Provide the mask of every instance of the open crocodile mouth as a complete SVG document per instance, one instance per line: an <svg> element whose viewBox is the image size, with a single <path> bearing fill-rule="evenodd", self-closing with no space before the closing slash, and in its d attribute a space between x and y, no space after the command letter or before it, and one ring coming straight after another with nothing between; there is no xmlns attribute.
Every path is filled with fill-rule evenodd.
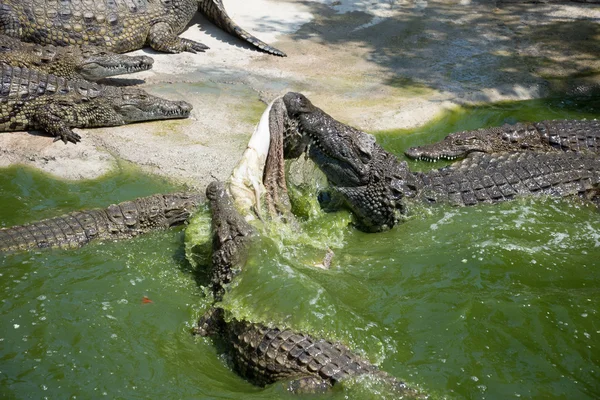
<svg viewBox="0 0 600 400"><path fill-rule="evenodd" d="M353 186L362 186L364 179L360 178L367 175L361 169L357 168L356 164L345 160L351 156L339 157L331 152L322 142L317 134L308 129L305 129L301 121L296 121L295 127L300 136L309 139L307 143L307 152L334 185Z"/></svg>

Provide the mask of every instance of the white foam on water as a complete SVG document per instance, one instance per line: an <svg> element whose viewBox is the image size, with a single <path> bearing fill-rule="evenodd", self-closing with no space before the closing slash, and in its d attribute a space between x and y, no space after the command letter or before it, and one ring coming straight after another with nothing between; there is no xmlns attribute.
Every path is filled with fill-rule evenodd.
<svg viewBox="0 0 600 400"><path fill-rule="evenodd" d="M431 230L437 230L439 227L439 225L444 225L452 223L452 218L458 215L460 213L456 211L451 211L453 212L445 212L443 217L435 223L431 224L430 227Z"/></svg>
<svg viewBox="0 0 600 400"><path fill-rule="evenodd" d="M587 232L586 231L586 236L593 240L594 240L594 247L600 247L600 232L592 226L590 222L588 221L584 226Z"/></svg>

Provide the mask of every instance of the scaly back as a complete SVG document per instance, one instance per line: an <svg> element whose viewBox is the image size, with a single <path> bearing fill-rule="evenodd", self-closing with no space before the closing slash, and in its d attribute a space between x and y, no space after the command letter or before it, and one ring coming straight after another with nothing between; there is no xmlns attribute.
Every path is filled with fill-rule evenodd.
<svg viewBox="0 0 600 400"><path fill-rule="evenodd" d="M191 19L198 8L196 0L78 0L63 1L31 0L0 0L0 13L4 15L0 20L0 31L14 37L18 37L25 41L44 44L65 45L74 45L89 44L102 46L117 52L124 52L141 48L145 43L151 26L158 22L167 22L175 33L180 33Z"/></svg>
<svg viewBox="0 0 600 400"><path fill-rule="evenodd" d="M78 101L90 100L101 96L105 89L104 86L82 80L69 80L52 75L40 73L26 68L11 67L3 64L0 68L1 72L0 81L0 131L12 131L29 129L31 127L27 110L33 107L38 99L50 97L63 97Z"/></svg>

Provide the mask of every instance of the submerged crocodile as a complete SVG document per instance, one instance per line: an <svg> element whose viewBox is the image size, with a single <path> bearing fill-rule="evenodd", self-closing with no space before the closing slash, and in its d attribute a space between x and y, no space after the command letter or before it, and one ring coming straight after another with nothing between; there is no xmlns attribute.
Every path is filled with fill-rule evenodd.
<svg viewBox="0 0 600 400"><path fill-rule="evenodd" d="M153 66L153 58L146 56L130 56L119 54L94 46L65 46L59 47L51 45L42 45L23 42L17 39L4 35L0 35L0 64L7 64L14 67L23 67L43 73L50 74L69 79L82 79L96 81L107 77L147 70Z"/></svg>
<svg viewBox="0 0 600 400"><path fill-rule="evenodd" d="M550 151L564 151L600 153L600 120L555 120L537 122L529 124L519 123L512 125L506 124L500 127L487 128L470 131L455 132L447 136L441 141L431 144L410 148L404 152L410 158L427 161L452 160L464 157L473 152L495 153L499 152L528 150L545 152Z"/></svg>
<svg viewBox="0 0 600 400"><path fill-rule="evenodd" d="M42 130L66 143L80 141L80 136L71 129L122 125L134 122L162 119L187 118L193 106L183 101L172 101L153 96L138 88L105 86L83 80L68 80L49 74L39 73L29 69L0 65L1 74L0 103L0 131Z"/></svg>
<svg viewBox="0 0 600 400"><path fill-rule="evenodd" d="M225 311L217 306L201 317L195 330L196 334L215 337L227 349L235 370L243 377L256 385L263 386L284 380L290 381L289 388L294 391L308 392L323 391L338 382L356 376L367 375L385 382L403 398L426 398L426 395L408 387L402 382L378 368L349 349L345 345L314 337L288 329L283 329L233 318L226 318ZM219 299L223 292L224 286L230 283L233 277L242 270L248 246L252 243L254 230L237 211L222 183L214 182L207 187L206 196L209 201L212 213L213 249L212 266L213 270L213 290Z"/></svg>
<svg viewBox="0 0 600 400"><path fill-rule="evenodd" d="M264 51L277 56L285 56L285 54L261 41L238 26L227 14L221 0L164 0L160 1L142 0L130 1L120 0L95 2L83 0L57 1L40 0L0 0L0 32L24 41L42 44L65 45L79 45L88 44L100 46L118 53L123 53L141 48L146 45L157 51L172 53L205 51L208 47L196 41L178 37L191 20L197 11L201 12L222 29Z"/></svg>
<svg viewBox="0 0 600 400"><path fill-rule="evenodd" d="M331 187L331 193L323 193L320 199L325 206L332 209L343 207L350 209L355 215L360 229L368 231L379 231L394 226L399 220L399 214L408 214L411 203L418 202L426 204L443 203L464 206L482 203L496 203L522 196L541 195L567 196L571 195L596 196L600 181L600 158L595 154L567 152L523 152L487 154L480 153L444 168L424 173L410 171L406 162L401 162L377 144L373 136L339 122L315 106L302 94L290 92L283 97L288 119L285 129L285 153L287 158L298 157L304 150L327 177Z"/></svg>
<svg viewBox="0 0 600 400"><path fill-rule="evenodd" d="M20 251L38 248L74 248L82 246L93 240L109 240L129 238L154 230L160 230L183 223L198 206L202 199L199 194L185 193L173 193L154 195L112 205L105 209L95 209L73 212L69 214L24 225L0 229L0 252Z"/></svg>

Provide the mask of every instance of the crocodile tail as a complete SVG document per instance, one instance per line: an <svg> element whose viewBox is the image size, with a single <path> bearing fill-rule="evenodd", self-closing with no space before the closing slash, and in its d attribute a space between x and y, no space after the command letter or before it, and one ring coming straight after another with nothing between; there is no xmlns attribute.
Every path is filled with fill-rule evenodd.
<svg viewBox="0 0 600 400"><path fill-rule="evenodd" d="M199 11L203 13L208 18L219 27L229 33L253 45L263 51L277 56L286 57L285 53L263 42L240 27L230 18L225 9L221 0L199 0Z"/></svg>

